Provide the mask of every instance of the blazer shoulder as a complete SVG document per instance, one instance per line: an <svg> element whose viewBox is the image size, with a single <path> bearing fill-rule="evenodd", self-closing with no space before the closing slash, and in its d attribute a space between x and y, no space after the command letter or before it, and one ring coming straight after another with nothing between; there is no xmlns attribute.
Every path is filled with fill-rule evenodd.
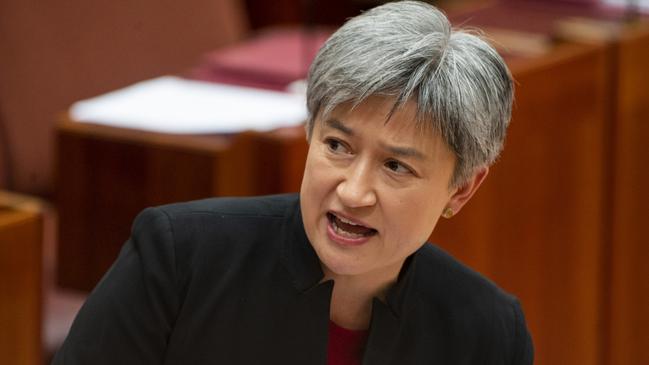
<svg viewBox="0 0 649 365"><path fill-rule="evenodd" d="M145 209L135 220L132 231L133 236L165 234L175 259L176 270L181 279L204 272L208 275L218 276L218 272L231 268L236 264L242 267L251 263L246 257L275 257L284 238L284 229L289 216L296 208L298 201L297 194L282 195L239 198L214 198L159 206ZM160 249L162 240L149 240L153 249Z"/></svg>
<svg viewBox="0 0 649 365"><path fill-rule="evenodd" d="M444 250L435 245L427 243L419 252L418 269L421 273L418 277L423 278L423 285L419 285L421 295L439 297L440 292L445 293L444 297L453 305L471 305L482 306L485 299L503 304L510 305L516 301L514 297L503 290L492 281L483 275L459 261Z"/></svg>
<svg viewBox="0 0 649 365"><path fill-rule="evenodd" d="M163 205L156 208L165 212L171 219L186 215L199 214L210 214L224 216L230 216L283 217L289 208L298 202L298 194L282 194L280 195L275 195L248 197L227 197L211 198L186 202Z"/></svg>
<svg viewBox="0 0 649 365"><path fill-rule="evenodd" d="M484 348L507 363L516 364L531 364L533 357L533 348L530 335L518 299L497 286L493 281L462 263L440 248L431 244L427 244L418 252L419 258L417 265L420 301L424 303L425 316L437 322L439 313L445 316L443 321L452 333L475 339L476 343L485 344Z"/></svg>

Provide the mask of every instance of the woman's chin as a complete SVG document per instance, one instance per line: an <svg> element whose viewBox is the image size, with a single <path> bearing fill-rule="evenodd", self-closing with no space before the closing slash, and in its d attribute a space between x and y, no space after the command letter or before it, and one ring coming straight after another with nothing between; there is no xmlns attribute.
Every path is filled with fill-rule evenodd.
<svg viewBox="0 0 649 365"><path fill-rule="evenodd" d="M353 256L346 252L336 252L337 250L333 250L329 247L322 250L316 250L326 276L336 275L337 276L350 276L359 275L369 270L366 266L367 266L364 262L363 258L355 255Z"/></svg>

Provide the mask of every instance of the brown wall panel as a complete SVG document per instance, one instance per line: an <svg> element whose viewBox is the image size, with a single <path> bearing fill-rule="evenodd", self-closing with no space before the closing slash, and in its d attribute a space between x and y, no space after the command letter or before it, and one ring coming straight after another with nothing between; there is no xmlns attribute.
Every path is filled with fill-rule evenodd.
<svg viewBox="0 0 649 365"><path fill-rule="evenodd" d="M147 0L123 1L98 0L94 1L75 0L62 2L3 0L0 4L0 116L5 124L13 168L10 172L15 190L49 194L52 190L55 114L67 109L72 102L123 87L137 81L165 74L181 72L194 64L198 57L220 45L240 39L247 28L245 10L240 0L193 0L180 2ZM5 163L0 168L7 169Z"/></svg>
<svg viewBox="0 0 649 365"><path fill-rule="evenodd" d="M618 84L611 96L619 101L616 113L614 140L615 140L615 168L613 196L611 255L610 322L610 364L649 364L649 309L649 248L646 228L649 223L649 109L649 73L646 68L649 63L649 26L631 27L620 41L617 47L618 56L616 73Z"/></svg>
<svg viewBox="0 0 649 365"><path fill-rule="evenodd" d="M504 152L473 199L458 216L441 223L432 238L465 262L486 274L507 290L517 295L523 304L536 349L536 364L600 364L602 317L601 297L603 292L601 265L603 259L606 179L606 136L607 54L603 48L584 49L565 46L557 48L553 56L532 68L512 69L517 82L516 104Z"/></svg>

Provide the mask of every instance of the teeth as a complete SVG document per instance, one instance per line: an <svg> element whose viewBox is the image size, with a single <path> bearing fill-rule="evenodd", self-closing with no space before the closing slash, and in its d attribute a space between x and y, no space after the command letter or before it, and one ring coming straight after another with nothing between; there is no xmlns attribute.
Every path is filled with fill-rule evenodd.
<svg viewBox="0 0 649 365"><path fill-rule="evenodd" d="M334 221L332 225L334 229L334 231L338 234L349 237L350 238L358 238L363 237L363 235L346 231L339 227L334 220Z"/></svg>
<svg viewBox="0 0 649 365"><path fill-rule="evenodd" d="M336 216L339 220L347 224L348 224L356 226L362 226L358 224L357 224L342 217Z"/></svg>

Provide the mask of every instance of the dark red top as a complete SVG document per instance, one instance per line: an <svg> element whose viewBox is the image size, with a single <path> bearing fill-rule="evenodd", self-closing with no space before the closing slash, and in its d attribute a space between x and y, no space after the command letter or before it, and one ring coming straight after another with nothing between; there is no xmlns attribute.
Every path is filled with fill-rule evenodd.
<svg viewBox="0 0 649 365"><path fill-rule="evenodd" d="M361 365L363 352L368 334L368 330L351 330L340 327L330 320L329 325L329 337L327 355L327 365Z"/></svg>

